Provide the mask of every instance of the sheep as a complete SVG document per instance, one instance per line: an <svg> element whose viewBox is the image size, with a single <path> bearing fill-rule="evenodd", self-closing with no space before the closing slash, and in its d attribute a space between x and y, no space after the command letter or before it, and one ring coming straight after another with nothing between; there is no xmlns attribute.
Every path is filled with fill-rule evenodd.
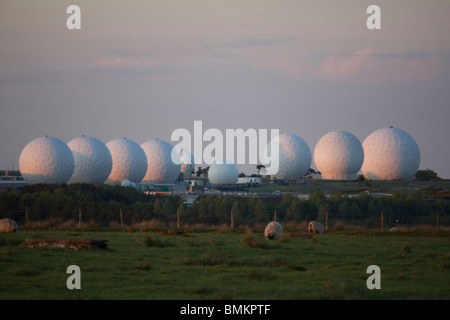
<svg viewBox="0 0 450 320"><path fill-rule="evenodd" d="M310 221L308 227L308 231L313 234L323 234L324 230L324 229L323 225L319 222L315 221Z"/></svg>
<svg viewBox="0 0 450 320"><path fill-rule="evenodd" d="M268 223L266 227L264 232L264 236L269 240L276 240L283 235L283 230L281 224L275 221L271 221L273 222Z"/></svg>
<svg viewBox="0 0 450 320"><path fill-rule="evenodd" d="M0 220L0 232L9 233L14 233L18 231L18 226L16 222L15 221L8 218L5 218Z"/></svg>

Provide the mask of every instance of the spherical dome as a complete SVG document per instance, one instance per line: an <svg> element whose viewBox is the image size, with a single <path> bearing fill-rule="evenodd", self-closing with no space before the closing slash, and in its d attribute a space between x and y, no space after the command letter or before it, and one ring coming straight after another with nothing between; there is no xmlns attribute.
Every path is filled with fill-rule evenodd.
<svg viewBox="0 0 450 320"><path fill-rule="evenodd" d="M112 156L107 146L103 142L96 138L82 135L84 136L75 138L68 142L67 145L71 150L74 157L75 165L73 174L68 183L84 183L103 184L106 180L111 172L112 166Z"/></svg>
<svg viewBox="0 0 450 320"><path fill-rule="evenodd" d="M182 149L181 149L179 153L179 155L181 162L181 167L180 171L185 177L189 177L192 176L192 171L195 170L195 164L193 156L188 150Z"/></svg>
<svg viewBox="0 0 450 320"><path fill-rule="evenodd" d="M230 162L223 160L224 161L219 160L214 162L209 168L208 172L208 176L209 182L213 185L220 185L235 184L238 180L238 170L236 165Z"/></svg>
<svg viewBox="0 0 450 320"><path fill-rule="evenodd" d="M123 180L127 179L132 182L139 183L141 182L147 170L147 157L141 147L135 142L126 138L120 138L109 141L106 145L111 153L113 165L109 176L106 183L116 185L120 185Z"/></svg>
<svg viewBox="0 0 450 320"><path fill-rule="evenodd" d="M19 166L21 174L27 184L52 183L58 184L68 182L74 170L74 158L70 149L64 142L56 138L47 136L37 138L28 143L22 151L19 160Z"/></svg>
<svg viewBox="0 0 450 320"><path fill-rule="evenodd" d="M364 158L364 153L361 142L352 134L348 132L340 130L334 130L324 135L317 143L314 150L314 161L318 170L320 171L324 179L344 180L347 179L356 179L356 175L361 168Z"/></svg>
<svg viewBox="0 0 450 320"><path fill-rule="evenodd" d="M130 180L126 179L125 179L121 182L121 186L123 186L127 187L131 186L131 184Z"/></svg>
<svg viewBox="0 0 450 320"><path fill-rule="evenodd" d="M155 139L142 143L141 147L144 151L147 157L148 164L148 168L142 183L175 183L180 173L181 165L181 161L178 154L170 143L162 140Z"/></svg>
<svg viewBox="0 0 450 320"><path fill-rule="evenodd" d="M279 169L273 168L272 169L273 163L266 165L266 170L277 178L288 179L303 177L309 170L311 163L311 152L309 147L303 139L296 135L288 133L285 133L274 138L270 141L266 148L266 153L271 158L278 159L278 163L275 163L275 168L277 164Z"/></svg>
<svg viewBox="0 0 450 320"><path fill-rule="evenodd" d="M365 177L369 179L384 180L410 180L416 173L420 164L420 152L417 144L413 138L407 133L400 129L390 127L376 130L369 135L364 141L362 145L364 150L364 161L361 169Z"/></svg>

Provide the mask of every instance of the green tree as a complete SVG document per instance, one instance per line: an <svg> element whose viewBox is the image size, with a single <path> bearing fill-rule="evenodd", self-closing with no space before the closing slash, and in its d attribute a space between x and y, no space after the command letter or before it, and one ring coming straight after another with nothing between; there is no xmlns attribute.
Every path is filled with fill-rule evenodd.
<svg viewBox="0 0 450 320"><path fill-rule="evenodd" d="M248 213L251 217L252 216L254 215L257 202L256 198L252 197L251 197L248 202Z"/></svg>
<svg viewBox="0 0 450 320"><path fill-rule="evenodd" d="M318 191L311 192L309 195L309 201L314 204L317 209L321 206L320 205L326 202L326 197L324 193L320 190L316 190Z"/></svg>
<svg viewBox="0 0 450 320"><path fill-rule="evenodd" d="M318 209L318 213L317 220L319 221L323 221L323 223L326 219L327 214L332 211L331 210L329 204L325 203L321 203Z"/></svg>
<svg viewBox="0 0 450 320"><path fill-rule="evenodd" d="M263 200L262 199L258 199L256 203L255 210L255 215L256 221L261 222L265 222L269 221L269 215L266 209L266 206Z"/></svg>
<svg viewBox="0 0 450 320"><path fill-rule="evenodd" d="M158 217L162 212L162 205L161 200L160 198L156 198L153 205L153 212L155 217Z"/></svg>
<svg viewBox="0 0 450 320"><path fill-rule="evenodd" d="M175 213L175 209L170 199L170 198L167 197L164 201L162 208L162 213L166 216L170 217L171 216Z"/></svg>
<svg viewBox="0 0 450 320"><path fill-rule="evenodd" d="M442 179L437 175L437 173L436 172L430 169L425 169L427 170L418 170L415 175L415 179L421 181L440 180Z"/></svg>
<svg viewBox="0 0 450 320"><path fill-rule="evenodd" d="M286 211L286 215L284 219L286 221L292 221L299 222L301 218L301 214L300 210L301 206L301 202L298 198L294 198L291 202L289 207L288 207Z"/></svg>
<svg viewBox="0 0 450 320"><path fill-rule="evenodd" d="M231 209L231 213L233 216L233 225L235 226L239 226L242 222L242 216L239 209L239 203L238 201L234 201L232 206Z"/></svg>

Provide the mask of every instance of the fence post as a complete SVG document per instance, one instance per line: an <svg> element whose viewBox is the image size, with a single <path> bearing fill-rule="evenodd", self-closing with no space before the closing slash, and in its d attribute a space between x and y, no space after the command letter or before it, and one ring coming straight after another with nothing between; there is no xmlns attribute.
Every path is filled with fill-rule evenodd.
<svg viewBox="0 0 450 320"><path fill-rule="evenodd" d="M25 226L28 227L28 207L26 207L25 210Z"/></svg>
<svg viewBox="0 0 450 320"><path fill-rule="evenodd" d="M439 220L437 219L439 219L438 215L439 217L439 213L437 211L436 214L436 228L438 233L439 231Z"/></svg>
<svg viewBox="0 0 450 320"><path fill-rule="evenodd" d="M178 207L177 212L177 228L180 228L180 211Z"/></svg>
<svg viewBox="0 0 450 320"><path fill-rule="evenodd" d="M123 215L122 208L120 208L120 220L121 226L123 229Z"/></svg>
<svg viewBox="0 0 450 320"><path fill-rule="evenodd" d="M381 212L381 232L383 232L383 212Z"/></svg>
<svg viewBox="0 0 450 320"><path fill-rule="evenodd" d="M328 231L328 211L326 211L326 218L325 225L326 223L325 230L326 231Z"/></svg>
<svg viewBox="0 0 450 320"><path fill-rule="evenodd" d="M277 212L278 211L274 210L274 221L276 221L276 216Z"/></svg>
<svg viewBox="0 0 450 320"><path fill-rule="evenodd" d="M234 222L233 217L234 219L233 215L233 211L231 208L230 223L230 227L233 228L234 226Z"/></svg>
<svg viewBox="0 0 450 320"><path fill-rule="evenodd" d="M78 226L81 230L81 208L79 208L79 217Z"/></svg>

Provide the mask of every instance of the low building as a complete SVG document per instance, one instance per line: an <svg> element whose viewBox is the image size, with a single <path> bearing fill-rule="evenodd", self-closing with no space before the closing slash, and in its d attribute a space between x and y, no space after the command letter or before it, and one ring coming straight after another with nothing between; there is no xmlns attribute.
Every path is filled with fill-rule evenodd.
<svg viewBox="0 0 450 320"><path fill-rule="evenodd" d="M183 183L179 183L181 184L139 184L135 187L139 190L148 194L166 194L181 193L185 193L187 189L187 185Z"/></svg>
<svg viewBox="0 0 450 320"><path fill-rule="evenodd" d="M262 183L262 179L259 177L238 177L238 179L237 184L241 185L254 186L260 186Z"/></svg>
<svg viewBox="0 0 450 320"><path fill-rule="evenodd" d="M273 184L307 184L309 183L306 177L303 176L299 177L281 177L271 176L270 183Z"/></svg>

